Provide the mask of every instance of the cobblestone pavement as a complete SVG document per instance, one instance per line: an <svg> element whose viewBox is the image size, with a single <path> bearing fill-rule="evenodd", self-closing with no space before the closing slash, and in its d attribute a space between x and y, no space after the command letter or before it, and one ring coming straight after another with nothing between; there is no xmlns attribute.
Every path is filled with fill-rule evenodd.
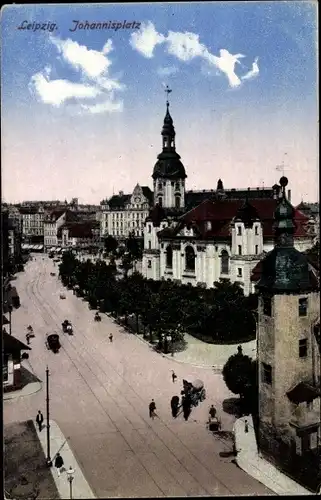
<svg viewBox="0 0 321 500"><path fill-rule="evenodd" d="M41 391L27 397L4 401L4 422L8 423L35 417L39 408L45 413L45 370L47 364L50 371L50 417L55 420L68 441L78 463L96 497L144 497L272 494L272 492L232 463L230 453L232 449L231 433L235 418L222 410L222 401L233 396L227 389L221 376L208 369L198 368L160 356L134 335L127 333L104 314L101 324L93 321L94 312L89 310L87 303L65 290L66 300L59 300L59 293L64 289L56 276L50 276L50 271L59 272L47 256L37 255L34 261L29 262L24 273L19 273L16 282L22 305L12 316L12 334L24 342L27 324L32 324L36 336L31 342L30 363L36 376L43 382ZM173 395L180 394L182 378L203 379L207 392L207 400L194 409L188 422L184 421L181 416L174 420L170 412L170 400ZM224 432L215 438L206 428L208 408L213 402L221 416ZM60 335L62 347L59 353L55 354L45 348L45 334L56 330ZM61 322L67 318L74 324L74 336L61 333ZM156 403L158 418L150 420L147 406L153 397ZM171 378L173 368L178 377L174 384ZM114 340L111 344L107 335L113 333Z"/></svg>

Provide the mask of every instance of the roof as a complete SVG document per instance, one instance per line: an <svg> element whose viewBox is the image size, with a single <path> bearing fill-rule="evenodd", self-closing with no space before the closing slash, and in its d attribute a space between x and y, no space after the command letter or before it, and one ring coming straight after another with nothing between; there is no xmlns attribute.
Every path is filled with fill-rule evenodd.
<svg viewBox="0 0 321 500"><path fill-rule="evenodd" d="M23 215L30 214L37 214L39 211L38 207L23 207L19 208L19 213Z"/></svg>
<svg viewBox="0 0 321 500"><path fill-rule="evenodd" d="M126 204L128 204L132 195L130 194L123 194L119 195L114 195L109 199L108 204L110 209L125 209Z"/></svg>
<svg viewBox="0 0 321 500"><path fill-rule="evenodd" d="M251 279L250 277L251 282L257 283L260 280L262 272L262 260L257 263L253 269L251 275ZM315 289L318 288L318 279L316 275L316 272L314 272L315 267L311 264L309 270L309 278L313 288Z"/></svg>
<svg viewBox="0 0 321 500"><path fill-rule="evenodd" d="M3 332L3 347L4 353L10 353L19 351L24 350L31 350L31 348L23 343L22 342L6 332Z"/></svg>
<svg viewBox="0 0 321 500"><path fill-rule="evenodd" d="M187 177L184 166L180 160L180 155L173 149L171 150L163 150L157 157L158 159L154 167L153 173L152 175L153 179L161 178L172 179L184 179Z"/></svg>
<svg viewBox="0 0 321 500"><path fill-rule="evenodd" d="M207 199L199 205L180 217L180 223L174 230L173 235L178 233L182 226L187 226L193 222L200 233L200 239L227 238L231 237L230 230L230 226L233 219L244 204L244 200L239 199L211 200ZM262 224L264 238L274 238L274 232L273 226L274 220L274 214L278 201L272 198L259 198L250 200L250 204L253 208L253 213L257 214ZM307 234L304 225L308 218L295 209L295 218L296 226L295 237L305 237ZM207 228L206 222L211 222L211 229Z"/></svg>
<svg viewBox="0 0 321 500"><path fill-rule="evenodd" d="M93 237L93 232L95 229L99 229L99 221L84 221L82 222L77 222L65 223L59 228L57 232L58 238L60 238L64 229L68 229L69 233L69 237L76 238L83 238L87 239Z"/></svg>
<svg viewBox="0 0 321 500"><path fill-rule="evenodd" d="M300 382L293 388L286 393L291 402L298 404L304 402L310 402L317 398L317 397L321 396L321 391L317 388L305 382Z"/></svg>
<svg viewBox="0 0 321 500"><path fill-rule="evenodd" d="M195 191L192 190L185 193L185 205L188 210L194 208L205 200L210 199L214 200L217 199L242 200L265 199L273 198L273 188L257 188L238 189L222 190L217 190L219 191L213 189L209 190Z"/></svg>
<svg viewBox="0 0 321 500"><path fill-rule="evenodd" d="M2 316L2 324L5 325L10 324L10 322L3 313Z"/></svg>
<svg viewBox="0 0 321 500"><path fill-rule="evenodd" d="M147 198L150 203L153 203L153 191L147 186L141 186L143 193L143 195Z"/></svg>

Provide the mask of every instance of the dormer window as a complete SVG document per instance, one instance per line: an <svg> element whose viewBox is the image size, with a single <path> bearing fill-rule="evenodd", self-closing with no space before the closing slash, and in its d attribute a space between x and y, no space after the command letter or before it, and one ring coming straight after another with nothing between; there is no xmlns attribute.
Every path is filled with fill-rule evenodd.
<svg viewBox="0 0 321 500"><path fill-rule="evenodd" d="M206 224L206 229L207 231L211 231L212 229L212 223L211 221L207 221Z"/></svg>

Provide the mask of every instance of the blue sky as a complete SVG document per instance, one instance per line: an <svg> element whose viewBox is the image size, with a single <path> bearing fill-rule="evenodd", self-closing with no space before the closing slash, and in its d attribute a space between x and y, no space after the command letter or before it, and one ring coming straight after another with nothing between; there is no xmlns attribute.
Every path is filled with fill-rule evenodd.
<svg viewBox="0 0 321 500"><path fill-rule="evenodd" d="M95 203L119 190L131 192L137 182L152 186L151 173L161 146L160 132L165 111L164 85L168 84L174 90L170 96L172 114L177 134L177 148L188 173L187 185L189 189L215 188L219 176L227 188L272 185L281 174L274 168L284 162L294 201L318 199L316 68L316 3L301 1L297 2L236 2L161 4L8 6L2 9L1 28L2 139L3 197L8 201L45 198L52 199L78 196L80 200ZM139 28L113 29L73 29L86 20L91 24L111 21L139 23ZM47 29L16 29L37 22Z"/></svg>

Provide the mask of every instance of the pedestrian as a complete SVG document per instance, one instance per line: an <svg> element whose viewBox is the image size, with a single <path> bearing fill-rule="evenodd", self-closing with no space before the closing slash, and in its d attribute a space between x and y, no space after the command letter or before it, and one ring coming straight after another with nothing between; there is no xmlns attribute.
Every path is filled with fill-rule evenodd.
<svg viewBox="0 0 321 500"><path fill-rule="evenodd" d="M30 345L30 334L28 333L27 332L26 337L27 345Z"/></svg>
<svg viewBox="0 0 321 500"><path fill-rule="evenodd" d="M192 406L190 395L188 394L187 393L182 401L183 413L185 421L187 421L191 413L191 404Z"/></svg>
<svg viewBox="0 0 321 500"><path fill-rule="evenodd" d="M178 413L179 407L179 396L173 396L171 400L171 409L173 418L176 418Z"/></svg>
<svg viewBox="0 0 321 500"><path fill-rule="evenodd" d="M110 342L113 342L113 335L114 334L110 333L109 338Z"/></svg>
<svg viewBox="0 0 321 500"><path fill-rule="evenodd" d="M177 376L174 371L173 369L172 372L172 379L173 383L175 383Z"/></svg>
<svg viewBox="0 0 321 500"><path fill-rule="evenodd" d="M41 432L42 428L42 426L44 419L42 412L39 409L36 419L36 423L37 423L39 428L39 432Z"/></svg>
<svg viewBox="0 0 321 500"><path fill-rule="evenodd" d="M58 477L61 474L62 470L61 470L64 464L64 462L61 456L58 451L55 461L55 466L57 469Z"/></svg>
<svg viewBox="0 0 321 500"><path fill-rule="evenodd" d="M150 419L151 417L154 421L155 416L156 416L155 412L156 408L156 405L153 398L151 402L149 405L149 413Z"/></svg>
<svg viewBox="0 0 321 500"><path fill-rule="evenodd" d="M211 405L209 412L210 417L213 418L216 416L216 412L217 412L214 406L215 405Z"/></svg>
<svg viewBox="0 0 321 500"><path fill-rule="evenodd" d="M245 420L245 425L244 429L245 433L248 433L249 429L248 428L248 422L249 421Z"/></svg>

